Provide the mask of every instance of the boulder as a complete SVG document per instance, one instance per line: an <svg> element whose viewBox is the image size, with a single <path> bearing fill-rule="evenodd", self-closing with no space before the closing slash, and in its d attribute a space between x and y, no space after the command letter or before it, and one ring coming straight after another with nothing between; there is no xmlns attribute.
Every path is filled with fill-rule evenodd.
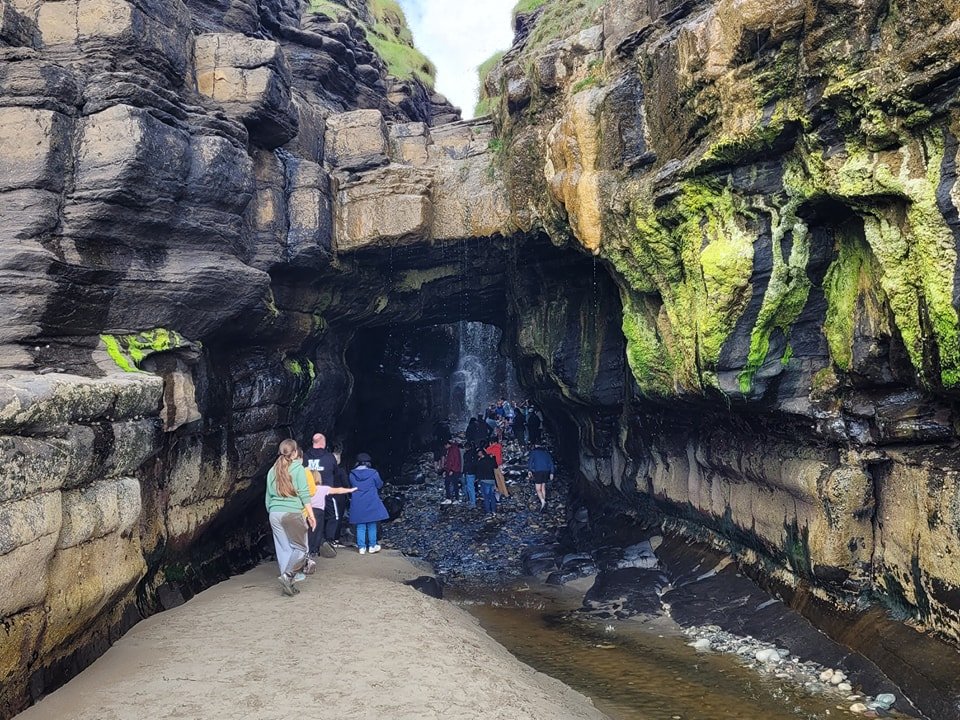
<svg viewBox="0 0 960 720"><path fill-rule="evenodd" d="M402 166L391 166L366 173L355 181L349 181L338 188L336 199L336 211L335 240L337 253L347 253L365 249L426 242L430 237L433 218L433 205L430 194L433 178L431 173L417 168Z"/></svg>
<svg viewBox="0 0 960 720"><path fill-rule="evenodd" d="M290 71L280 44L274 41L251 38L240 34L210 33L197 36L195 43L195 70L197 90L221 104L229 115L240 120L247 126L253 141L265 148L274 148L289 142L298 132L299 113L292 100Z"/></svg>
<svg viewBox="0 0 960 720"><path fill-rule="evenodd" d="M364 170L386 164L388 160L388 144L386 128L382 114L376 110L357 110L329 116L327 120L327 133L326 160L331 166L340 170Z"/></svg>

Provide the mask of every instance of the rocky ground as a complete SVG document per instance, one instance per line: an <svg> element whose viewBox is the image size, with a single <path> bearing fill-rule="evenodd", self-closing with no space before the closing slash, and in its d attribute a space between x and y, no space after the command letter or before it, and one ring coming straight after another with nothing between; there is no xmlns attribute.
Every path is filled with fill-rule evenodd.
<svg viewBox="0 0 960 720"><path fill-rule="evenodd" d="M582 607L567 616L569 622L601 622L658 619L677 627L699 652L729 653L762 676L779 680L786 686L836 699L838 711L864 717L910 717L916 712L900 691L866 659L827 638L802 617L742 575L731 557L692 546L687 540L662 535L659 528L635 530L632 543L621 530L621 542L576 549L567 531L566 488L557 483L546 510L542 513L532 485L526 479L526 454L516 442L506 442L504 470L512 497L501 502L493 518L463 502L444 505L443 485L429 453L412 457L404 467L402 482L410 484L389 486L386 493L397 518L383 528L383 544L429 562L443 585L454 586L460 598L474 591L506 588L532 576L540 583L560 585L579 579L587 589Z"/></svg>
<svg viewBox="0 0 960 720"><path fill-rule="evenodd" d="M565 494L548 487L548 505L542 513L532 484L526 479L526 454L514 440L504 443L504 470L510 497L502 499L494 516L484 516L478 491L477 507L470 507L465 501L448 505L441 504L444 498L443 483L434 466L431 453L419 455L406 464L403 475L404 481L418 483L403 487L395 487L390 490L394 498L402 498L402 514L383 529L384 545L402 550L407 555L428 561L444 584L489 586L503 584L524 575L523 554L532 546L553 546L566 522Z"/></svg>

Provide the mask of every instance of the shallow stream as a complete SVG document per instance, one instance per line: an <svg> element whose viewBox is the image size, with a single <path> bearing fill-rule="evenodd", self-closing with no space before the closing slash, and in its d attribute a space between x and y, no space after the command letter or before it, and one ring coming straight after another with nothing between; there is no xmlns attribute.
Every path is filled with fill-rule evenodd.
<svg viewBox="0 0 960 720"><path fill-rule="evenodd" d="M660 618L652 622L636 619L609 623L577 615L582 595L573 589L542 587L525 590L521 587L482 595L461 596L452 598L477 618L488 633L522 661L589 696L599 709L615 720L826 720L841 717L864 717L848 711L851 702L841 693L829 695L816 694L771 675L764 677L731 655L697 652L671 621Z"/></svg>

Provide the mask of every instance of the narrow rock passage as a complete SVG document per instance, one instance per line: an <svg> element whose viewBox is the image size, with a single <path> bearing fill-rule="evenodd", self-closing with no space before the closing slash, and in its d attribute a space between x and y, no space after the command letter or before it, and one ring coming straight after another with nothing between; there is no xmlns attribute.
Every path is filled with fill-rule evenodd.
<svg viewBox="0 0 960 720"><path fill-rule="evenodd" d="M364 557L345 549L333 560L324 560L316 575L301 584L302 594L290 599L279 596L272 562L204 591L187 604L143 621L79 677L19 716L20 720L113 720L230 718L234 720L268 720L301 717L328 719L417 718L531 720L600 720L604 717L583 695L519 662L480 629L476 620L454 605L428 597L401 583L422 573L396 552Z"/></svg>

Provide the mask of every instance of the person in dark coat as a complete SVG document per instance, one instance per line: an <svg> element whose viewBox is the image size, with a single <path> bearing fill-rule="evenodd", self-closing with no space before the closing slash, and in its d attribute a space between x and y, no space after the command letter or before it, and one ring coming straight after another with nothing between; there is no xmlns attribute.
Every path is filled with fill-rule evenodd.
<svg viewBox="0 0 960 720"><path fill-rule="evenodd" d="M371 467L372 461L368 454L360 453L357 457L357 464L348 476L351 486L357 488L351 499L350 520L354 527L359 554L376 553L381 550L377 536L377 523L390 517L379 495L379 491L383 486L383 482L378 472Z"/></svg>
<svg viewBox="0 0 960 720"><path fill-rule="evenodd" d="M497 466L496 460L491 456L482 448L478 448L476 452L477 461L476 468L476 474L481 488L483 500L483 508L485 514L494 514L496 510L495 482L496 484L495 473Z"/></svg>
<svg viewBox="0 0 960 720"><path fill-rule="evenodd" d="M470 421L466 430L465 435L466 441L475 447L485 445L489 436L489 428L481 417L473 417Z"/></svg>
<svg viewBox="0 0 960 720"><path fill-rule="evenodd" d="M335 494L327 497L323 507L322 521L318 518L317 528L310 536L310 551L312 555L320 554L325 557L335 557L341 529L341 523L347 503L343 495ZM312 472L317 485L332 487L350 487L336 484L337 461L328 448L326 438L322 433L313 434L311 447L303 451L305 468Z"/></svg>
<svg viewBox="0 0 960 720"><path fill-rule="evenodd" d="M513 422L513 435L522 448L526 442L526 415L523 407L518 407Z"/></svg>
<svg viewBox="0 0 960 720"><path fill-rule="evenodd" d="M444 480L445 494L445 499L441 504L450 504L459 497L460 483L460 478L462 470L462 458L460 448L453 439L448 439L446 443L446 448L441 468Z"/></svg>
<svg viewBox="0 0 960 720"><path fill-rule="evenodd" d="M530 444L535 445L542 441L542 434L541 419L536 410L531 409L527 418L527 430L528 440Z"/></svg>

